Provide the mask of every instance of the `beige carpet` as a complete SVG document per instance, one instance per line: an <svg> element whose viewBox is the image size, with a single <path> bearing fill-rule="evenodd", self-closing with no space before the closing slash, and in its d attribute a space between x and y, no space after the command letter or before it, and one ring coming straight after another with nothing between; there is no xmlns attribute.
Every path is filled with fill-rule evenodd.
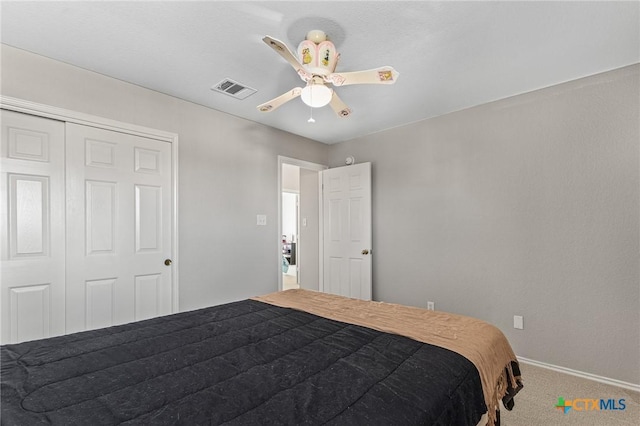
<svg viewBox="0 0 640 426"><path fill-rule="evenodd" d="M534 426L539 425L552 426L559 425L602 426L631 425L636 426L640 425L640 393L557 372L528 364L520 363L525 386L515 398L515 406L512 411L501 410L501 425L506 426ZM582 399L614 399L618 408L618 399L625 399L626 410L582 411L571 410L565 414L555 407L560 396L567 400Z"/></svg>

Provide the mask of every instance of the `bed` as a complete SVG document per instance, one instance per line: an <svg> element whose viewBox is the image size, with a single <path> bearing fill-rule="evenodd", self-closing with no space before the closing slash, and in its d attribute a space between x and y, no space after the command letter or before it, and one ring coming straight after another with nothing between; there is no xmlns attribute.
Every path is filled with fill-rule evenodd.
<svg viewBox="0 0 640 426"><path fill-rule="evenodd" d="M332 425L474 425L499 423L499 400L510 410L514 396L522 386L517 360L501 331L487 323L471 318L386 303L369 302L303 290L289 290L269 295L113 327L1 347L1 419L3 425L57 424L62 425L179 425L327 424Z"/></svg>

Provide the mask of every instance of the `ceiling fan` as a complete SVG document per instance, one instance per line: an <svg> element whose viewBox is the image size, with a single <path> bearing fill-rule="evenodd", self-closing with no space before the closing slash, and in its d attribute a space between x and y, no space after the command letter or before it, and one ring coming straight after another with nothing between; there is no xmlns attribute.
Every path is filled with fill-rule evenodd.
<svg viewBox="0 0 640 426"><path fill-rule="evenodd" d="M334 72L340 56L332 42L328 40L326 34L320 30L311 30L307 35L306 39L299 44L296 57L283 42L266 35L262 40L284 58L296 71L300 77L306 84L305 88L297 87L257 107L260 112L271 112L285 103L300 96L303 102L311 107L317 108L329 104L339 117L349 117L352 111L327 84L330 83L334 86L339 86L357 84L394 84L399 74L393 67L387 66L369 70L350 72ZM309 122L315 121L310 117Z"/></svg>

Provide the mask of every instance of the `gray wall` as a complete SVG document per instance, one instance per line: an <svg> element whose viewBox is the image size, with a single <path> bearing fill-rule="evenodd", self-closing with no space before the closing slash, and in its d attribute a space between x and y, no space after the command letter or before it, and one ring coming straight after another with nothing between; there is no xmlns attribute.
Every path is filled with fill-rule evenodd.
<svg viewBox="0 0 640 426"><path fill-rule="evenodd" d="M519 356L633 383L640 384L639 169L639 120L640 67L636 65L499 101L331 146L329 154L329 166L343 165L345 156L354 155L358 162L373 162L374 299L426 307L427 299L435 302L436 309L465 314L489 320L504 331ZM513 330L513 315L524 315L524 330Z"/></svg>
<svg viewBox="0 0 640 426"><path fill-rule="evenodd" d="M179 133L179 251L180 309L185 310L240 299L277 290L278 274L280 270L276 251L279 238L277 234L277 156L282 155L322 164L327 162L328 149L326 145L312 141L117 80L7 46L2 44L1 94L5 95L167 131ZM267 214L267 226L256 226L256 214Z"/></svg>

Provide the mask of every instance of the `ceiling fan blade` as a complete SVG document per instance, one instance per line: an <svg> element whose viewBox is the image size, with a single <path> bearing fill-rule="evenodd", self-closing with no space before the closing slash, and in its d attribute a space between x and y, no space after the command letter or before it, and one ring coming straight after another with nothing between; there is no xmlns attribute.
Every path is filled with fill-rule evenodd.
<svg viewBox="0 0 640 426"><path fill-rule="evenodd" d="M269 36L265 36L262 40L287 61L296 71L300 77L304 82L309 81L312 77L312 75L308 73L296 58L293 54L282 41L273 38Z"/></svg>
<svg viewBox="0 0 640 426"><path fill-rule="evenodd" d="M344 118L349 117L352 111L338 96L334 91L330 102L330 106L339 117Z"/></svg>
<svg viewBox="0 0 640 426"><path fill-rule="evenodd" d="M329 74L326 78L326 80L337 86L356 84L395 84L399 74L393 67L386 66L369 70L341 73L341 72Z"/></svg>
<svg viewBox="0 0 640 426"><path fill-rule="evenodd" d="M302 89L303 88L297 87L267 102L257 106L257 109L261 112L271 112L285 103L301 95Z"/></svg>

